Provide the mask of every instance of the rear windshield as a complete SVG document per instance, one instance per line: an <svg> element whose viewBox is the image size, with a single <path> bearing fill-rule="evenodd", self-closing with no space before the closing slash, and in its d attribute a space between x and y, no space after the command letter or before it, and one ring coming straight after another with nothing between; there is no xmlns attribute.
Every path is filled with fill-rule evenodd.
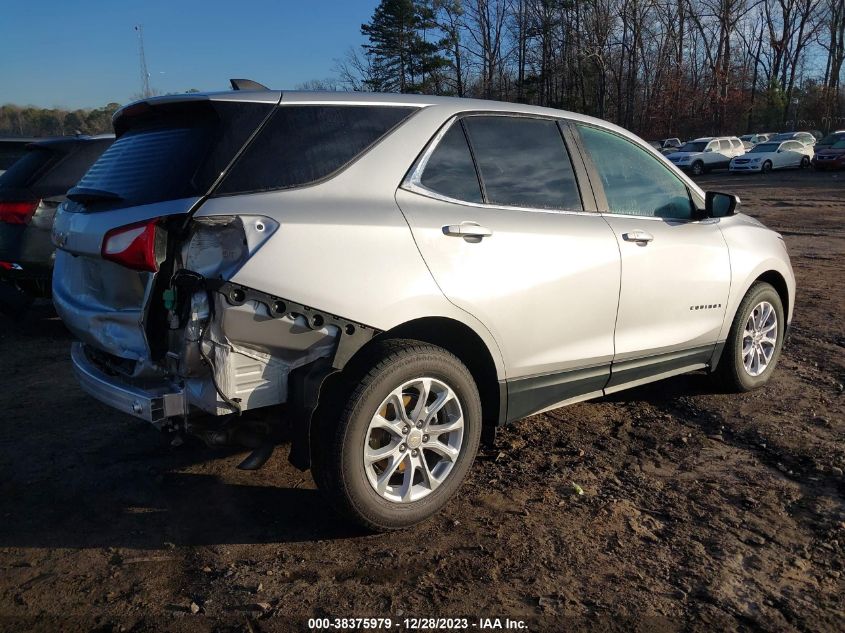
<svg viewBox="0 0 845 633"><path fill-rule="evenodd" d="M27 140L19 141L0 141L0 171L7 170L26 153L26 147L31 141Z"/></svg>
<svg viewBox="0 0 845 633"><path fill-rule="evenodd" d="M6 190L11 189L19 190L26 189L35 179L55 158L55 154L44 148L32 147L6 171L0 177L0 189Z"/></svg>
<svg viewBox="0 0 845 633"><path fill-rule="evenodd" d="M349 164L415 111L415 107L393 106L313 105L294 106L279 106L257 138L250 145L215 192L223 195L291 188L306 185L326 178Z"/></svg>
<svg viewBox="0 0 845 633"><path fill-rule="evenodd" d="M273 104L212 101L153 104L152 108L141 103L138 114L128 115L119 120L120 136L68 194L70 198L82 204L89 210L102 210L205 195L272 108Z"/></svg>

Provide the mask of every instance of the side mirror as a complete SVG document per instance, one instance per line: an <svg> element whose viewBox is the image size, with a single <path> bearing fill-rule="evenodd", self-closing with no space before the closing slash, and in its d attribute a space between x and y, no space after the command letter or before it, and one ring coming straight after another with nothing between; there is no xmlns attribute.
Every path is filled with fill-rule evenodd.
<svg viewBox="0 0 845 633"><path fill-rule="evenodd" d="M740 203L739 197L732 194L709 191L705 193L705 216L709 218L719 218L734 215Z"/></svg>

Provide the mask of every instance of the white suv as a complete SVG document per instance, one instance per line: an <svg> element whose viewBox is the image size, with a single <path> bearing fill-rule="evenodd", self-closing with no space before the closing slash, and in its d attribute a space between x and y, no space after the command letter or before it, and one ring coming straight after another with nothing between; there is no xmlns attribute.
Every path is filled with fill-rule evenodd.
<svg viewBox="0 0 845 633"><path fill-rule="evenodd" d="M679 168L690 171L693 175L699 175L718 168L728 168L732 158L739 156L745 153L744 145L738 137L702 137L686 143L675 152L667 156L667 159Z"/></svg>
<svg viewBox="0 0 845 633"><path fill-rule="evenodd" d="M783 239L754 219L735 213L735 196L702 191L645 142L617 126L583 115L519 104L407 95L249 91L153 98L128 106L115 115L117 140L72 190L53 227L56 256L53 295L59 314L78 340L71 353L80 385L94 397L155 425L218 439L238 436L239 413L261 408L293 430L290 460L311 471L317 483L346 515L373 529L406 527L435 513L454 494L473 462L483 432L542 411L697 369L717 373L729 389L746 390L764 385L773 373L793 310L795 282ZM266 461L276 441L271 435L241 466L254 469Z"/></svg>

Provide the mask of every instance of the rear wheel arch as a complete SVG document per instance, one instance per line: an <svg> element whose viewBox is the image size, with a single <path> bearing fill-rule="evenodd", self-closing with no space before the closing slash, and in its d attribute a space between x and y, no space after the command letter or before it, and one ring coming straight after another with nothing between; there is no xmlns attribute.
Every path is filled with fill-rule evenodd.
<svg viewBox="0 0 845 633"><path fill-rule="evenodd" d="M446 317L423 317L399 325L381 334L373 340L398 339L411 339L438 346L453 354L465 365L472 375L476 383L482 403L482 413L485 435L497 425L505 404L501 399L497 369L493 354L480 335L467 325L457 320ZM365 352L367 345L355 356Z"/></svg>

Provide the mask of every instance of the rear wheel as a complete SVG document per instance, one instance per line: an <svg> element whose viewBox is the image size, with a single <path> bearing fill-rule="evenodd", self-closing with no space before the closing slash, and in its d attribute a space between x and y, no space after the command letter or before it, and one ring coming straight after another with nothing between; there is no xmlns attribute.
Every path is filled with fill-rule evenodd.
<svg viewBox="0 0 845 633"><path fill-rule="evenodd" d="M778 362L782 348L785 328L785 322L782 302L776 290L768 283L758 282L751 287L739 307L734 318L728 338L716 371L715 376L728 391L749 391L763 386L770 378Z"/></svg>
<svg viewBox="0 0 845 633"><path fill-rule="evenodd" d="M805 169L810 166L810 158L806 156L803 156L801 160L800 167L801 169Z"/></svg>
<svg viewBox="0 0 845 633"><path fill-rule="evenodd" d="M366 528L380 531L404 528L425 520L441 509L456 492L474 460L481 434L481 405L476 385L469 371L456 357L439 347L409 340L378 343L370 352L360 372L350 377L350 385L335 411L341 411L321 421L312 469L316 482L340 512Z"/></svg>

